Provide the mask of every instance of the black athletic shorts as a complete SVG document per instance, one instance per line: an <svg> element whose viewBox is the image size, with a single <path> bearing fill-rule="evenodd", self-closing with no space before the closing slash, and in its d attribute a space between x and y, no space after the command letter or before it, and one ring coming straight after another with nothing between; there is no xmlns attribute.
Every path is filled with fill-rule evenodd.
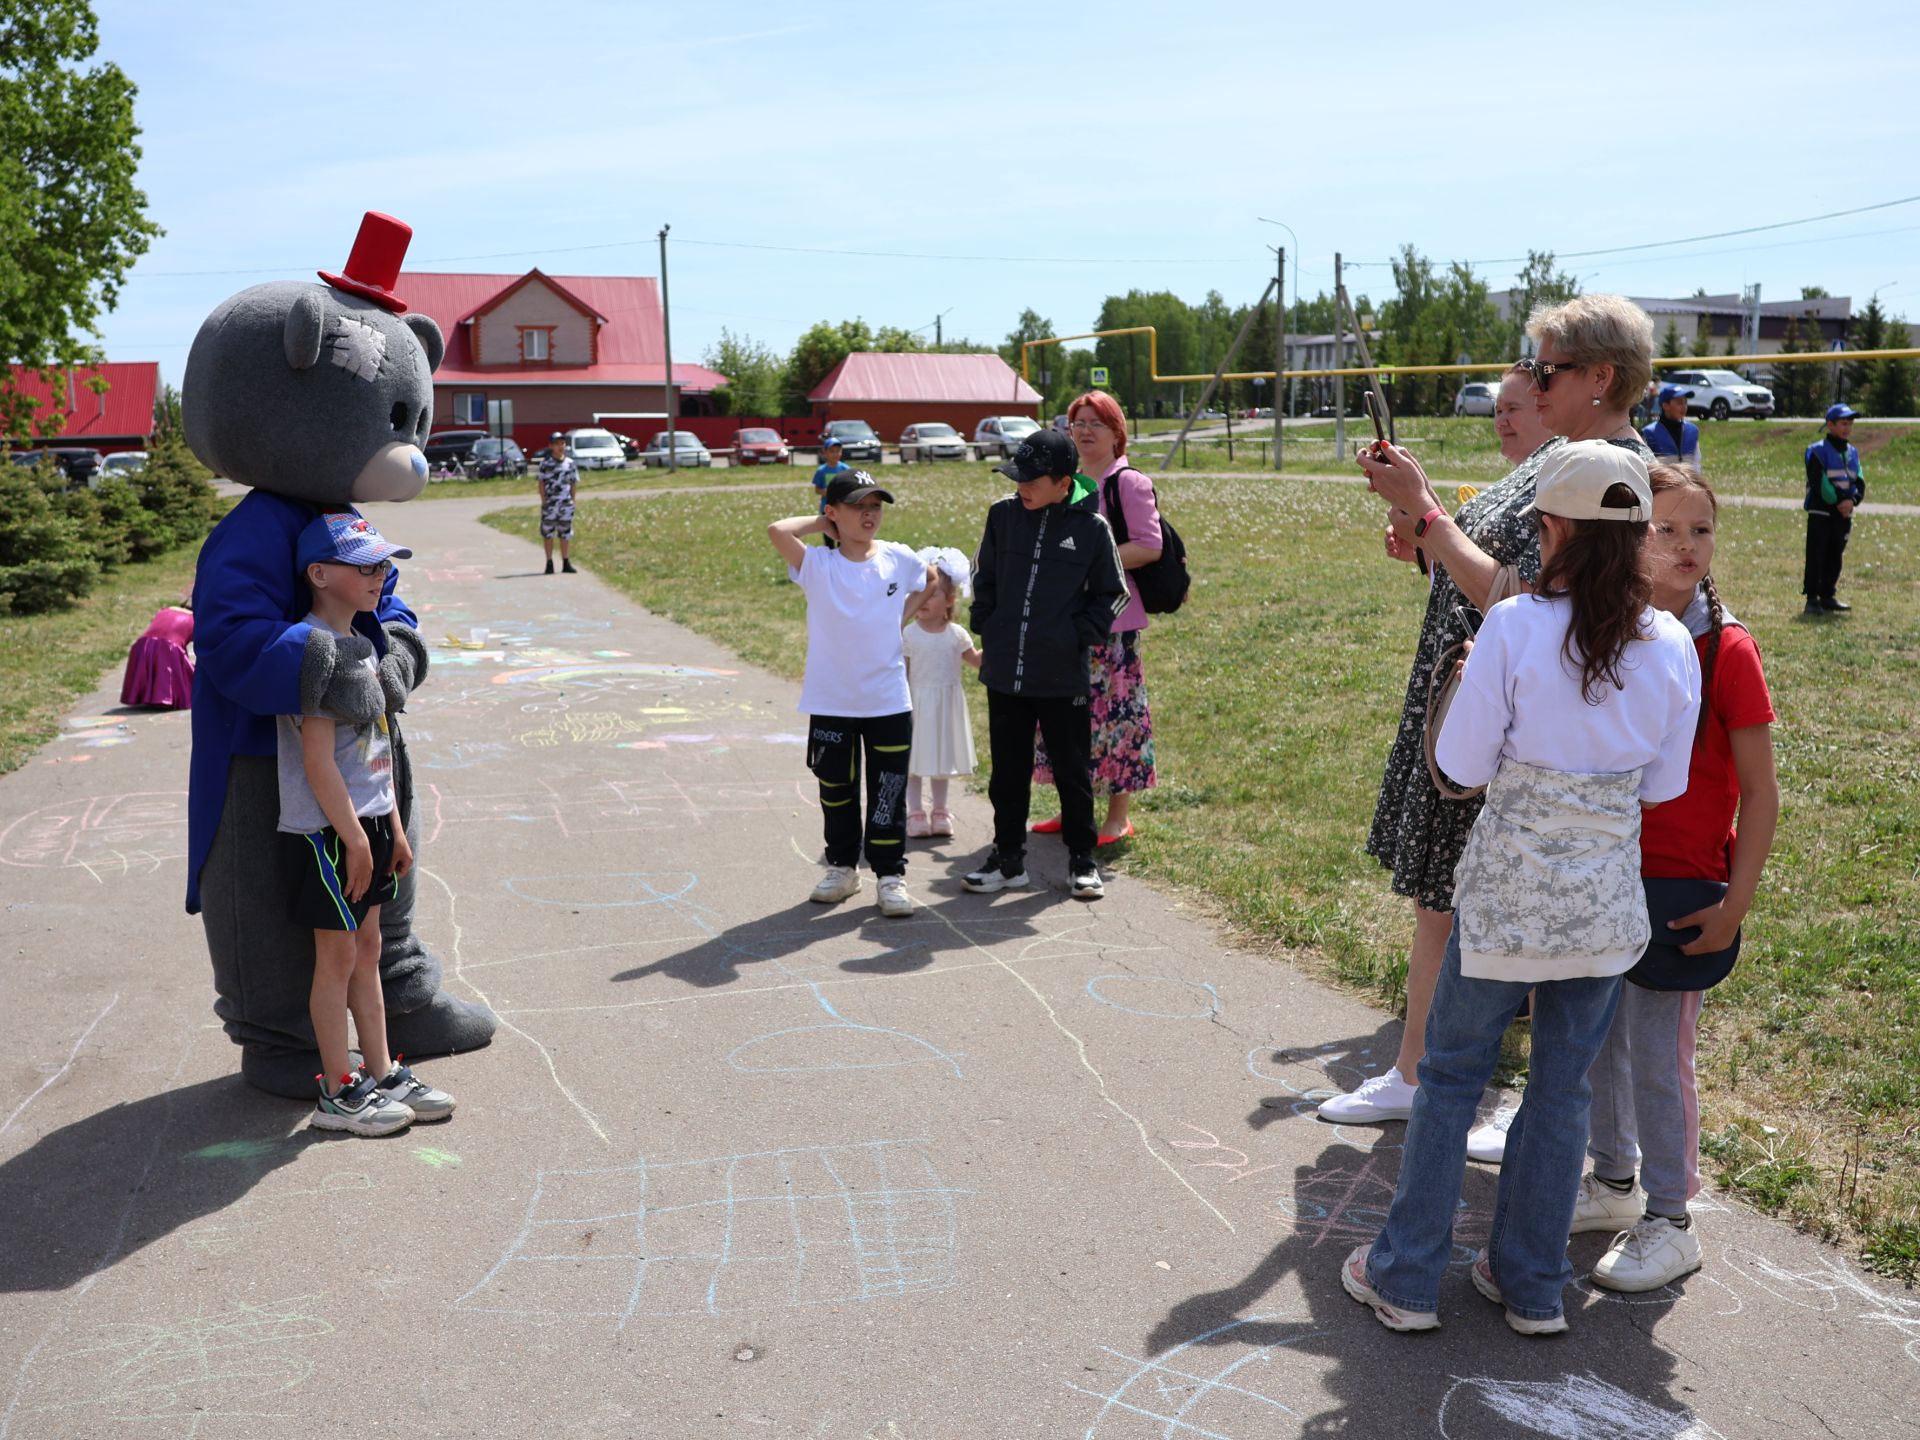
<svg viewBox="0 0 1920 1440"><path fill-rule="evenodd" d="M289 917L297 923L316 930L357 931L370 908L397 899L398 880L393 870L394 836L391 813L361 818L360 823L371 847L373 879L359 901L346 898L347 855L337 831L331 826L312 834L281 832L281 842L298 850L299 877Z"/></svg>

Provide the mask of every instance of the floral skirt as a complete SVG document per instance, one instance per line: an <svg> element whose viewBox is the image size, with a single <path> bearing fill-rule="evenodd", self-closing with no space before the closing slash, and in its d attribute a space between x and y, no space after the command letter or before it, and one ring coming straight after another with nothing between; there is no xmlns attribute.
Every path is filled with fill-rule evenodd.
<svg viewBox="0 0 1920 1440"><path fill-rule="evenodd" d="M1095 794L1132 793L1153 788L1156 782L1152 722L1139 651L1140 631L1113 635L1106 646L1089 653L1092 785ZM1039 784L1053 784L1053 775L1043 740L1036 740L1034 779Z"/></svg>

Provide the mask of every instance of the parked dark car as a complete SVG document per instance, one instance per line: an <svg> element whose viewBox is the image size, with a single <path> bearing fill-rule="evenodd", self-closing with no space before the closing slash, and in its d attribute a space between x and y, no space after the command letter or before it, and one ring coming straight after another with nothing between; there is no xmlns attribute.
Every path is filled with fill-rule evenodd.
<svg viewBox="0 0 1920 1440"><path fill-rule="evenodd" d="M95 485L104 463L103 453L95 449L74 447L54 447L47 449L39 449L12 452L11 459L14 464L25 466L35 466L49 458L65 474L70 490Z"/></svg>
<svg viewBox="0 0 1920 1440"><path fill-rule="evenodd" d="M879 463L883 455L883 446L880 438L867 421L861 420L831 420L822 428L821 437L823 443L829 437L838 438L842 444L842 459L849 462L859 460Z"/></svg>
<svg viewBox="0 0 1920 1440"><path fill-rule="evenodd" d="M440 432L430 436L424 448L424 454L430 466L436 467L457 461L466 467L471 450L478 441L490 438L485 430L473 429L460 429Z"/></svg>
<svg viewBox="0 0 1920 1440"><path fill-rule="evenodd" d="M485 437L474 442L464 462L469 474L478 479L485 479L505 475L526 475L529 467L526 455L513 439Z"/></svg>

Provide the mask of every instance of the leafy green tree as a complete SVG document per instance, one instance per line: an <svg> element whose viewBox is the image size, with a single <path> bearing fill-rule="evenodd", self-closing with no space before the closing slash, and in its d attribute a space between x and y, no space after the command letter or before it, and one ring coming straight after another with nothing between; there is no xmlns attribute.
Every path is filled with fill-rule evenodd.
<svg viewBox="0 0 1920 1440"><path fill-rule="evenodd" d="M1554 253L1550 251L1541 252L1529 249L1527 261L1516 277L1510 293L1508 333L1502 337L1500 352L1501 358L1519 358L1526 325L1534 310L1540 306L1564 303L1581 293L1579 283L1575 275L1556 268Z"/></svg>
<svg viewBox="0 0 1920 1440"><path fill-rule="evenodd" d="M808 395L849 353L875 350L875 336L862 318L836 324L825 321L818 322L797 340L788 360L781 388L782 413L795 416L808 414Z"/></svg>
<svg viewBox="0 0 1920 1440"><path fill-rule="evenodd" d="M1377 362L1411 366L1453 364L1463 353L1476 362L1504 359L1513 331L1501 322L1486 285L1468 266L1455 262L1441 274L1409 244L1393 266L1397 296L1382 307L1380 332L1369 341ZM1449 413L1459 376L1443 375L1397 375L1390 397L1398 414Z"/></svg>
<svg viewBox="0 0 1920 1440"><path fill-rule="evenodd" d="M1815 285L1801 287L1801 299L1806 300L1814 300L1832 298L1830 292L1824 287Z"/></svg>
<svg viewBox="0 0 1920 1440"><path fill-rule="evenodd" d="M1908 417L1916 414L1916 382L1914 361L1902 359L1877 362L1871 387L1866 396L1866 409L1871 416ZM1909 332L1902 320L1895 318L1887 322L1884 338L1884 348L1893 349L1909 348Z"/></svg>
<svg viewBox="0 0 1920 1440"><path fill-rule="evenodd" d="M1676 321L1670 315L1659 352L1660 358L1671 359L1679 358L1683 353Z"/></svg>
<svg viewBox="0 0 1920 1440"><path fill-rule="evenodd" d="M86 0L17 0L0 10L0 258L0 360L38 369L51 383L53 369L97 362L101 351L81 336L96 333L99 317L114 307L128 269L161 231L145 217L146 195L133 184L141 152L134 117L135 86L113 62L88 67L98 43L97 22ZM0 436L48 432L58 417L34 415L39 405L16 387L11 368L0 368Z"/></svg>
<svg viewBox="0 0 1920 1440"><path fill-rule="evenodd" d="M182 435L182 404L179 390L171 383L163 381L156 393L153 418L153 436Z"/></svg>
<svg viewBox="0 0 1920 1440"><path fill-rule="evenodd" d="M9 464L0 469L0 601L17 614L39 613L59 608L86 593L98 573L79 523L55 504L65 488L64 478L49 462L33 470Z"/></svg>
<svg viewBox="0 0 1920 1440"><path fill-rule="evenodd" d="M143 560L181 545L204 539L218 515L218 502L207 473L177 435L156 438L144 465L129 481L146 515L131 537L132 559Z"/></svg>
<svg viewBox="0 0 1920 1440"><path fill-rule="evenodd" d="M781 389L785 366L781 358L765 346L744 335L736 336L723 326L719 338L703 355L703 365L729 378L715 393L715 402L721 414L746 417L772 417L782 413Z"/></svg>

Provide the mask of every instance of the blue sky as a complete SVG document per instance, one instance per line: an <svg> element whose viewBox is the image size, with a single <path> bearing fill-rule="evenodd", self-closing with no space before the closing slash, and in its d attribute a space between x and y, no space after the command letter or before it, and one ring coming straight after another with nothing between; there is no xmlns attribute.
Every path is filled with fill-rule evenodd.
<svg viewBox="0 0 1920 1440"><path fill-rule="evenodd" d="M1252 301L1273 268L1268 244L1285 243L1303 295L1330 286L1334 250L1347 256L1354 293L1390 294L1384 260L1409 241L1440 262L1620 247L1786 221L1920 194L1920 112L1910 103L1920 18L1896 4L1822 5L1757 3L1676 10L1548 3L1502 7L1109 4L1103 7L596 3L249 6L181 0L97 0L102 50L136 80L149 211L168 232L139 263L102 332L110 359L157 359L176 382L198 321L233 290L343 264L363 210L387 210L415 226L410 269L657 275L656 231L668 222L675 356L696 360L724 326L783 351L813 321L849 317L960 336L996 344L1030 306L1065 334L1090 327L1104 295L1137 287ZM1590 288L1660 296L1761 284L1764 299L1794 298L1809 283L1920 318L1920 203L1737 238L1563 262ZM1500 289L1516 266L1478 267Z"/></svg>

